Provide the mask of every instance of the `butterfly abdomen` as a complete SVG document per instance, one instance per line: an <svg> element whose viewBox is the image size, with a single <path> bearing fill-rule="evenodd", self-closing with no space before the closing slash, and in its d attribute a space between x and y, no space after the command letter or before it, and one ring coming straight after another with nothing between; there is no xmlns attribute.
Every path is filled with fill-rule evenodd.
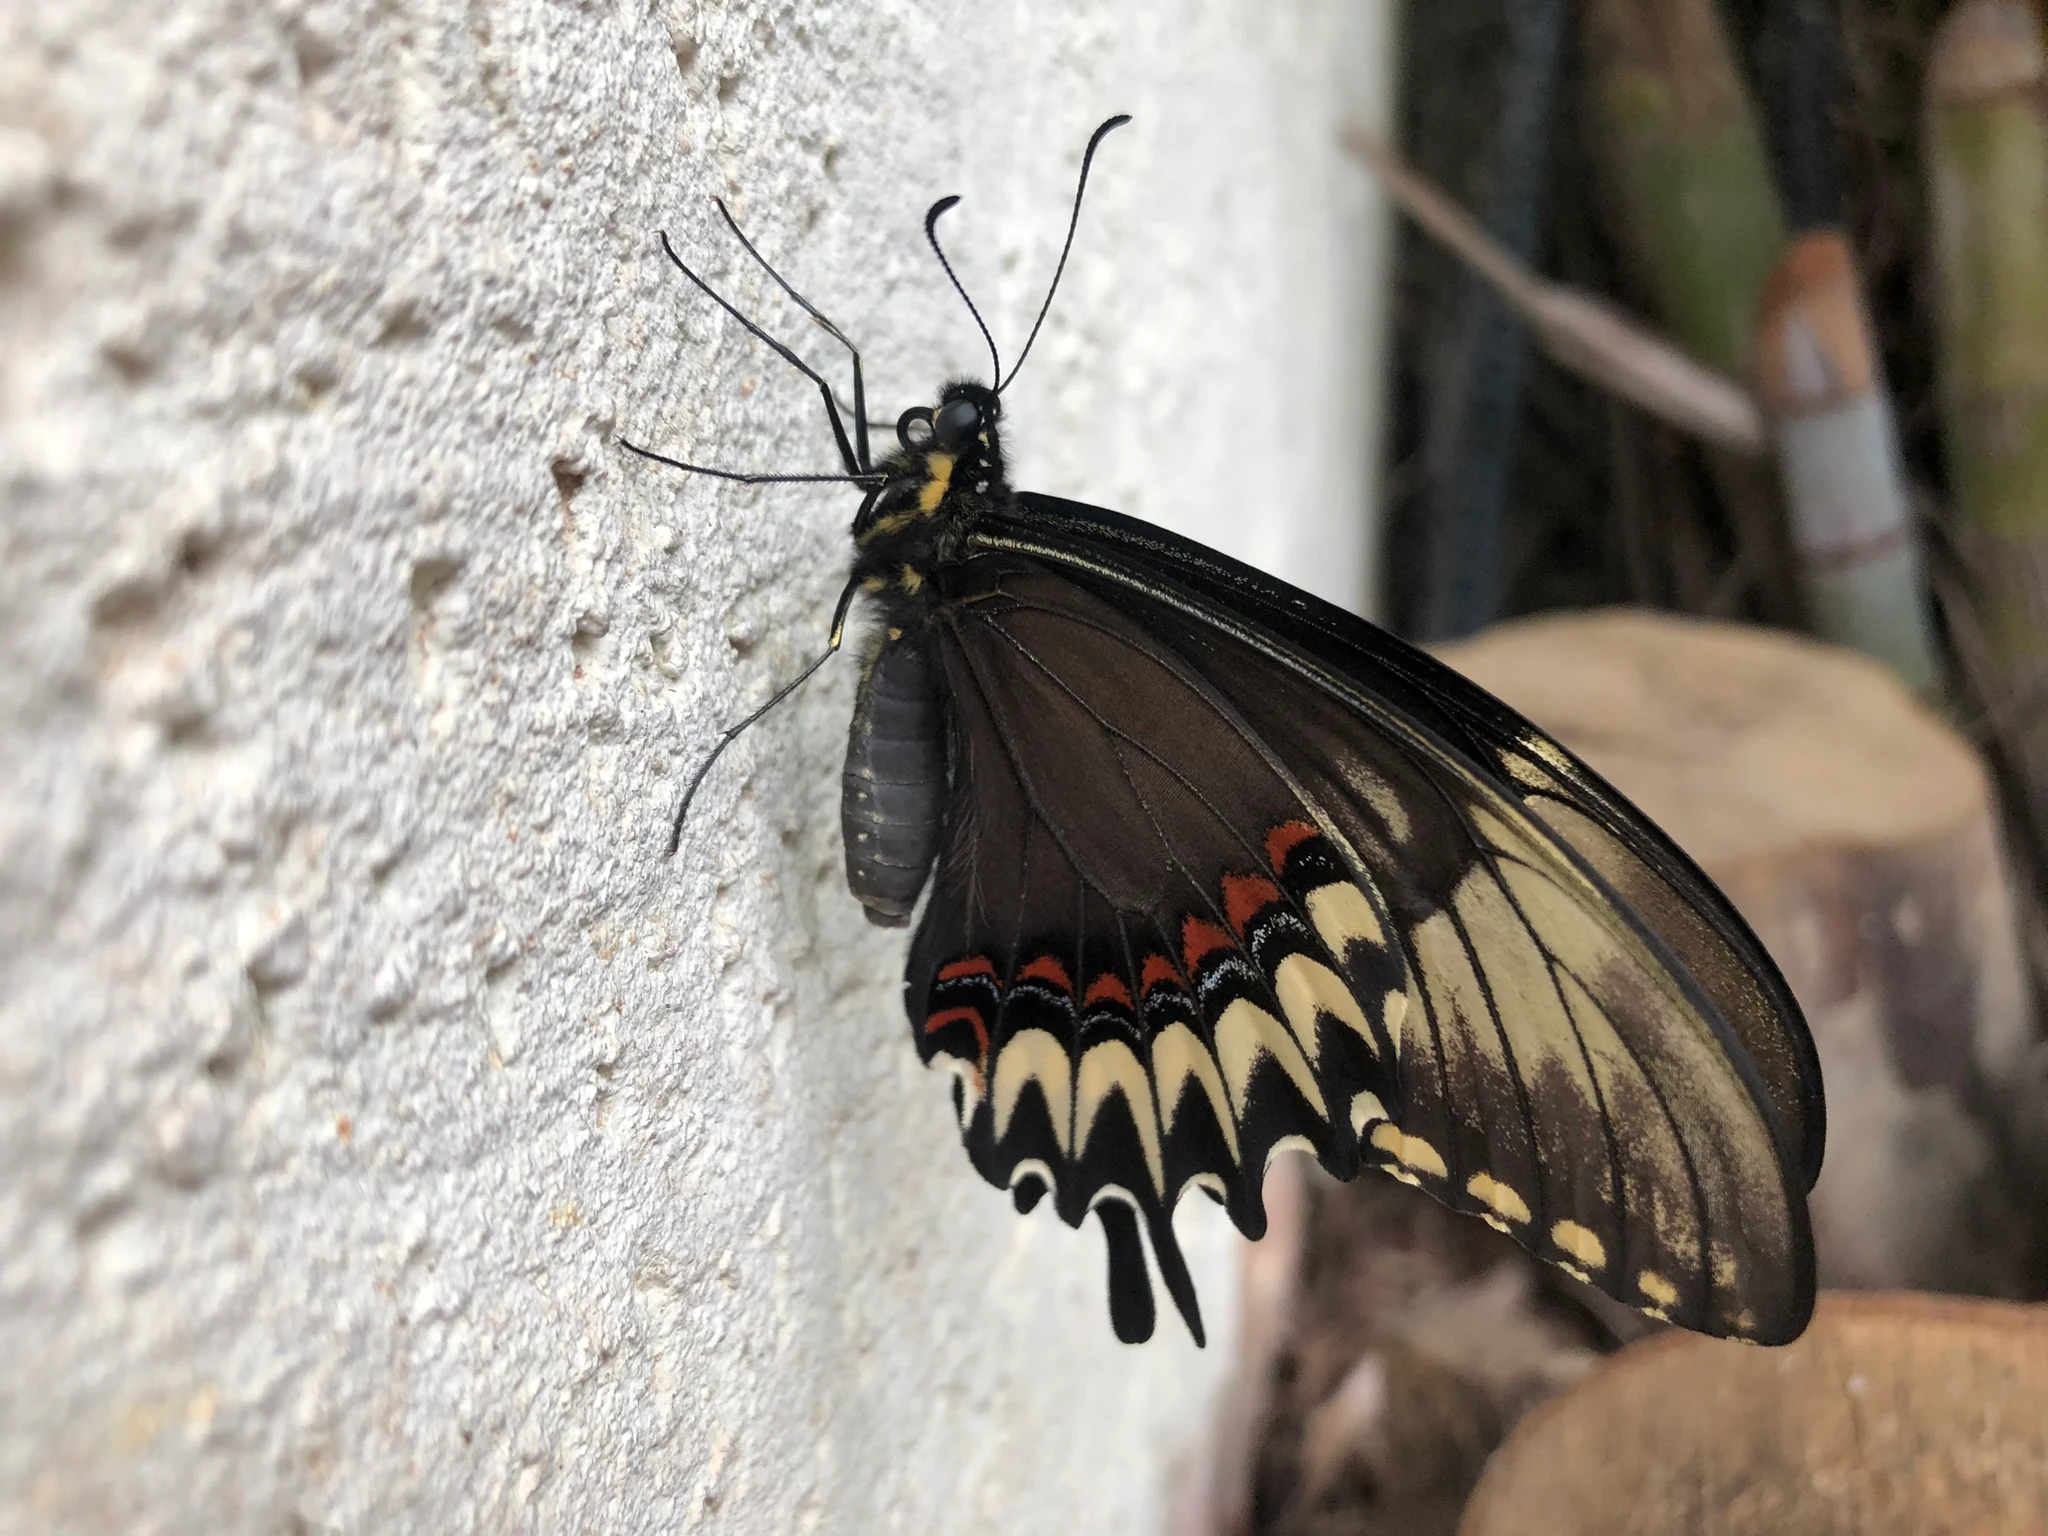
<svg viewBox="0 0 2048 1536"><path fill-rule="evenodd" d="M931 658L921 642L887 633L870 659L859 686L843 776L842 815L849 886L873 924L902 927L908 920L942 840L949 783L945 710L933 678Z"/></svg>

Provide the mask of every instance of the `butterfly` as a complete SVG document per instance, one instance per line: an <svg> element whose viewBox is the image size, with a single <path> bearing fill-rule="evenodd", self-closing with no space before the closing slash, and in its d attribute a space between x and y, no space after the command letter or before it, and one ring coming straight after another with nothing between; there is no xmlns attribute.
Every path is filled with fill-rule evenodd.
<svg viewBox="0 0 2048 1536"><path fill-rule="evenodd" d="M926 236L990 346L992 382L956 381L897 421L895 451L872 456L858 349L761 257L720 202L729 229L774 281L853 357L852 436L830 383L662 246L689 279L821 389L844 474L751 476L624 445L657 462L742 481L842 481L860 487L852 570L823 656L718 742L682 798L671 853L694 793L726 746L839 650L856 600L871 613L843 776L843 833L850 891L878 926L914 925L903 988L912 1035L924 1063L946 1072L971 1165L1026 1213L1043 1199L1072 1227L1094 1214L1106 1239L1110 1321L1127 1343L1153 1333L1155 1271L1198 1345L1205 1329L1172 1218L1190 1187L1204 1189L1248 1238L1264 1233L1263 1175L1276 1153L1301 1148L1340 1180L1373 1168L1501 1230L1538 1258L1648 1315L1707 1333L1773 1344L1799 1335L1814 1305L1814 1250L1805 1198L1821 1166L1825 1116L1816 1052L1796 1001L1757 939L1706 875L1623 796L1539 728L1441 663L1364 620L1156 525L1009 485L1001 397L1036 339L1072 247L1090 164L1114 117L1088 141L1061 260L1029 338L1009 372L939 243L935 203Z"/></svg>

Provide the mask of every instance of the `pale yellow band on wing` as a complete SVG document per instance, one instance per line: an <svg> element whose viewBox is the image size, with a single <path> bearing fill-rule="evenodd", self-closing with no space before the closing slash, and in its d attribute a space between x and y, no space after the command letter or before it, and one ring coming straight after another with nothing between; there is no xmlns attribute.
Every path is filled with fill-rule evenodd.
<svg viewBox="0 0 2048 1536"><path fill-rule="evenodd" d="M1311 1064L1317 1063L1319 1047L1317 1013L1328 1013L1354 1031L1377 1056L1379 1045L1353 993L1333 971L1306 955L1292 953L1281 960L1274 972L1275 992L1288 1021Z"/></svg>
<svg viewBox="0 0 2048 1536"><path fill-rule="evenodd" d="M999 1051L993 1074L994 1133L999 1142L1005 1134L1025 1084L1036 1083L1046 1102L1057 1142L1063 1155L1070 1153L1072 1128L1071 1062L1065 1047L1047 1031L1026 1028L1010 1038Z"/></svg>
<svg viewBox="0 0 2048 1536"><path fill-rule="evenodd" d="M1313 1071L1286 1026L1269 1012L1242 998L1228 1004L1215 1025L1218 1062L1233 1093L1233 1105L1240 1117L1244 1112L1251 1079L1261 1055L1269 1055L1283 1068L1307 1102L1327 1121L1329 1113Z"/></svg>
<svg viewBox="0 0 2048 1536"><path fill-rule="evenodd" d="M1235 1163L1241 1159L1236 1127L1217 1062L1196 1034L1185 1024L1172 1023L1156 1037L1152 1046L1153 1077L1157 1088L1164 1128L1171 1133L1188 1079L1193 1078L1201 1087Z"/></svg>
<svg viewBox="0 0 2048 1536"><path fill-rule="evenodd" d="M1121 1040L1108 1040L1095 1045L1083 1055L1077 1077L1075 1145L1077 1158L1085 1155L1098 1114L1111 1092L1120 1092L1136 1127L1155 1194L1163 1194L1165 1181L1162 1152L1150 1078L1132 1048Z"/></svg>
<svg viewBox="0 0 2048 1536"><path fill-rule="evenodd" d="M1363 892L1353 882L1340 880L1308 892L1305 903L1311 922L1327 947L1340 959L1351 942L1362 942L1385 948L1385 934L1377 913Z"/></svg>

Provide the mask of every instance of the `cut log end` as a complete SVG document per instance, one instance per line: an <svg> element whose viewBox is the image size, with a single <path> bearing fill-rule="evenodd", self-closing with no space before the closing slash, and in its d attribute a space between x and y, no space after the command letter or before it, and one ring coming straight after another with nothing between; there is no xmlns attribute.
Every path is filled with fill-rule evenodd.
<svg viewBox="0 0 2048 1536"><path fill-rule="evenodd" d="M1672 1332L1628 1348L1585 1382L1531 1413L1492 1459L1458 1527L1462 1536L1593 1536L1682 1531L1708 1536L1850 1531L1866 1536L1918 1536L1933 1531L2048 1533L2048 1311L2008 1304L1913 1296L1828 1294L1803 1339L1781 1350L1757 1350Z"/></svg>

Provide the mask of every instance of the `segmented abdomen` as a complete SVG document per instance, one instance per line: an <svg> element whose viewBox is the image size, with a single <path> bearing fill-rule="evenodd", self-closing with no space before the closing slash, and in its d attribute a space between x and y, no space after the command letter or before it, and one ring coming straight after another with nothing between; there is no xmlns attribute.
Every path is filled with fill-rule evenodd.
<svg viewBox="0 0 2048 1536"><path fill-rule="evenodd" d="M872 658L859 686L843 777L842 815L849 886L872 922L886 927L906 924L941 843L948 786L947 737L944 705L934 685L931 658L918 643L896 638L885 642Z"/></svg>

